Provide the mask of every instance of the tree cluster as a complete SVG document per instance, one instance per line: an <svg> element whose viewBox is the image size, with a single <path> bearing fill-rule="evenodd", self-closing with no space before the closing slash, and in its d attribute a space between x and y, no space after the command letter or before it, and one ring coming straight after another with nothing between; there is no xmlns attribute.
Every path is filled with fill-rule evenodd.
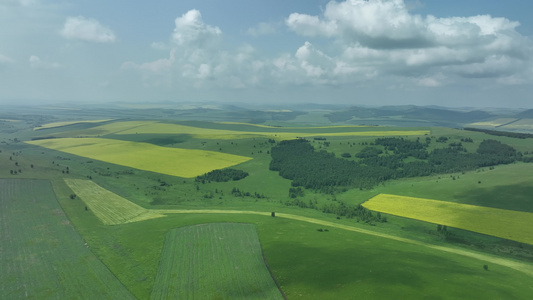
<svg viewBox="0 0 533 300"><path fill-rule="evenodd" d="M296 187L300 186L328 193L334 192L334 187L345 186L355 186L363 188L369 188L380 182L391 178L392 174L391 170L384 168L366 166L356 162L338 158L324 150L316 152L307 140L301 139L296 140L289 140L280 142L277 146L272 148L271 152L272 160L270 164L270 170L278 171L280 176L292 180L292 185Z"/></svg>
<svg viewBox="0 0 533 300"><path fill-rule="evenodd" d="M438 148L431 151L427 151L428 143L422 143L418 140L412 141L401 138L378 138L372 145L385 147L385 155L378 147L367 147L354 156L361 158L358 162L335 157L335 155L326 151L316 151L308 141L303 139L284 141L272 148L270 170L278 171L280 176L292 180L292 187L303 187L329 193L334 193L338 187L370 188L389 179L409 177L427 176L433 174L437 174L466 171L478 168L511 163L517 160L522 160L522 154L510 146L494 140L485 140L481 142L476 153L468 153L460 142L453 142L444 148ZM410 157L417 159L408 163L403 160ZM295 190L289 195L295 195Z"/></svg>
<svg viewBox="0 0 533 300"><path fill-rule="evenodd" d="M217 169L200 176L197 176L195 180L197 182L201 182L203 183L212 181L219 182L237 181L246 177L250 174L244 171L235 169L228 168L226 169Z"/></svg>

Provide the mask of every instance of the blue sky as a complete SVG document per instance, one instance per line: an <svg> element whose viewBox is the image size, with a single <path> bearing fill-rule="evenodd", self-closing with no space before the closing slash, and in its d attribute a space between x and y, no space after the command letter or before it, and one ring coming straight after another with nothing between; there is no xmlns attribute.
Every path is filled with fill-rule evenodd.
<svg viewBox="0 0 533 300"><path fill-rule="evenodd" d="M529 16L533 8L533 2L526 0L501 1L489 0L367 0L333 1L312 0L230 1L154 1L94 0L88 1L0 0L0 103L97 103L114 101L147 102L172 101L274 103L340 103L356 105L380 105L403 104L488 107L533 107L533 22Z"/></svg>

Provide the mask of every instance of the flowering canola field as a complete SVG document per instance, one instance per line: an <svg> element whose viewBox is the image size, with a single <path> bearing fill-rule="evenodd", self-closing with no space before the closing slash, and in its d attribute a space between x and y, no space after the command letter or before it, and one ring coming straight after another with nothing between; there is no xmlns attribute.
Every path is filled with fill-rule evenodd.
<svg viewBox="0 0 533 300"><path fill-rule="evenodd" d="M521 242L533 245L533 213L507 210L449 202L419 198L385 194L379 194L363 204L364 207L371 210L389 214L457 228Z"/></svg>
<svg viewBox="0 0 533 300"><path fill-rule="evenodd" d="M49 139L29 141L27 143L80 156L143 170L187 178L192 178L214 170L228 167L242 163L251 159L247 157L203 150L185 149L162 147L147 143L134 142L100 138L63 138L61 139Z"/></svg>

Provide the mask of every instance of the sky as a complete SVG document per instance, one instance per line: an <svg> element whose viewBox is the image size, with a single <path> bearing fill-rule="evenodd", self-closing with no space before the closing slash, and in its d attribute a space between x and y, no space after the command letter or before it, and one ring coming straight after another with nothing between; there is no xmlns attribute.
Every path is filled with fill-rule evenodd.
<svg viewBox="0 0 533 300"><path fill-rule="evenodd" d="M454 107L494 107L533 108L533 19L533 0L357 0L335 1L311 0L226 0L159 0L153 1L127 0L0 0L0 104L43 103L102 103L117 102L154 103L170 101L181 102L232 102L282 104L317 103L363 105L436 105Z"/></svg>

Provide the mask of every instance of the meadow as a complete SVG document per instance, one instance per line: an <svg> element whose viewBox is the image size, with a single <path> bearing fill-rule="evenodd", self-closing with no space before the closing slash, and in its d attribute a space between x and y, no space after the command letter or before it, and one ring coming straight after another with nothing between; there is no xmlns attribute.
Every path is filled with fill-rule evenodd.
<svg viewBox="0 0 533 300"><path fill-rule="evenodd" d="M206 209L190 210L165 209L154 211L168 216L164 218L110 227L100 227L98 235L94 233L95 228L91 227L92 244L100 244L101 257L112 270L129 286L134 290L138 298L147 298L149 294L156 299L175 296L184 291L195 293L194 281L212 280L213 263L209 272L195 269L206 261L194 256L194 264L190 265L193 260L189 259L188 267L174 267L185 261L179 259L194 252L198 256L200 246L208 250L221 248L207 247L202 241L203 235L197 232L198 227L189 225L217 222L236 222L256 224L264 250L264 254L278 283L289 298L321 299L333 297L348 298L356 292L373 300L399 293L408 297L418 297L439 293L446 298L455 298L459 295L486 295L482 290L474 289L457 293L452 290L442 291L443 285L435 283L438 277L455 278L448 283L452 286L467 278L468 274L477 274L475 279L468 280L475 285L485 282L491 285L493 280L504 282L502 286L489 292L505 296L511 288L517 288L510 294L521 299L527 291L523 282L533 276L533 267L523 263L446 246L437 246L374 231L327 220L323 214L315 214L313 218L279 212L273 219L268 212L237 210L212 210ZM456 263L446 264L446 268L424 268L426 278L418 284L412 281L423 264L434 265L443 259L451 259ZM394 253L391 261L364 260L368 256L376 253ZM181 272L192 268L198 272L185 278L172 272ZM387 285L380 284L380 289L373 283L381 277L387 279ZM414 252L422 255L422 261L407 258ZM386 265L393 262L400 272L391 271ZM489 264L493 273L484 273L483 264ZM87 214L78 208L73 208L72 215ZM192 232L197 236L185 238L181 233ZM76 201L67 201L65 206L79 206ZM399 286L389 285L398 280L404 283ZM352 267L346 267L346 262L357 263ZM191 276L204 276L197 280L191 280ZM189 284L185 289L179 288L181 284ZM512 276L504 281L499 276ZM144 276L142 284L138 281L139 276ZM154 278L152 283L144 281L148 278ZM172 227L178 227L180 231L167 229ZM118 205L112 209L120 210L122 205ZM155 269L155 262L159 262L159 269ZM125 270L137 270L137 274ZM405 286L409 281L414 285ZM225 263L235 263L231 259ZM241 296L233 294L231 298ZM255 298L249 295L243 298ZM403 262L396 261L400 257Z"/></svg>
<svg viewBox="0 0 533 300"><path fill-rule="evenodd" d="M528 132L533 130L533 119L520 119L515 122L502 126L503 131L504 130L516 130Z"/></svg>
<svg viewBox="0 0 533 300"><path fill-rule="evenodd" d="M238 118L221 124L214 116L210 119L218 122L187 121L180 115L173 120L160 120L161 111L124 112L124 116L143 116L144 121L116 121L105 124L81 124L33 131L33 121L16 122L17 126L0 128L0 178L38 178L49 180L63 211L96 258L115 275L117 280L138 299L161 298L166 291L174 295L179 281L171 276L185 268L170 268L180 263L176 254L192 249L178 249L182 239L192 240L189 230L210 224L246 223L256 230L268 266L287 299L389 299L393 298L416 299L432 298L445 299L529 299L533 291L530 283L533 276L533 246L508 240L447 228L455 240L442 237L433 223L388 215L388 222L366 222L322 211L325 206L358 205L381 193L442 200L448 202L533 212L530 178L532 164L522 162L463 172L387 181L370 189L341 188L331 195L307 188L295 198L290 197L291 181L270 170L271 150L276 141L297 136L307 136L316 151L325 151L339 158L346 152L353 156L342 159L359 161L355 154L372 144L383 132L410 140L430 138L429 151L469 138L474 141L462 145L472 153L484 139L494 138L525 152L533 151L531 141L441 127L421 128L333 125L324 117L314 126L303 126L313 120L307 115L298 116L299 124L272 120L258 124L242 124ZM148 170L131 165L134 160L152 161L152 157L160 156L163 150L187 150L249 158L231 167L250 173L248 177L237 181L222 182L196 181L191 173L169 173L175 156L162 157L158 169ZM41 137L87 137L101 138L88 138L29 140ZM93 119L120 118L102 111L100 118L91 112ZM192 275L206 274L201 280L216 274L202 271L197 272L189 265ZM226 289L245 282L248 278L241 276ZM89 155L104 157L114 153L113 161L93 158ZM129 156L142 149L152 155ZM441 135L449 138L446 143L435 142ZM193 170L202 165L202 161L186 168ZM119 164L120 156L128 158L128 163ZM49 148L36 145L41 143L54 146ZM189 161L197 152L188 152ZM208 235L197 241L201 245ZM149 219L143 216L165 216ZM0 298L8 296L0 291Z"/></svg>
<svg viewBox="0 0 533 300"><path fill-rule="evenodd" d="M124 122L115 122L83 130L62 133L54 135L60 137L75 137L79 136L83 137L108 135L109 134L124 135L147 134L185 134L190 135L197 139L217 139L221 140L236 139L244 139L257 137L270 138L278 140L287 139L294 139L299 137L324 136L382 136L403 135L408 136L430 134L429 130L411 130L403 128L385 128L373 126L327 126L304 128L306 127L287 127L258 126L255 124L242 124L233 122L225 123L189 122L184 122L180 124L163 123L151 121L128 121Z"/></svg>
<svg viewBox="0 0 533 300"><path fill-rule="evenodd" d="M467 127L478 127L491 128L495 128L503 125L506 124L517 121L517 119L515 118L499 118L494 120L488 121L478 122L467 124Z"/></svg>
<svg viewBox="0 0 533 300"><path fill-rule="evenodd" d="M171 230L166 237L157 274L152 293L151 299L283 299L283 298L264 263L261 247L255 226L250 224L222 223L213 223L182 227Z"/></svg>
<svg viewBox="0 0 533 300"><path fill-rule="evenodd" d="M89 246L75 229L57 202L52 186L49 181L25 179L0 179L0 299L20 299L24 298L41 299L96 299L135 299L124 286L90 250Z"/></svg>
<svg viewBox="0 0 533 300"><path fill-rule="evenodd" d="M54 128L67 126L76 124L91 123L101 123L113 120L111 119L103 119L99 120L89 120L71 121L53 122L44 124L38 127L35 127L34 130L38 130L49 129Z"/></svg>
<svg viewBox="0 0 533 300"><path fill-rule="evenodd" d="M470 205L418 198L384 194L380 194L361 204L370 210L432 223L476 232L516 241L533 245L533 229L530 225L533 221L533 213L515 211Z"/></svg>
<svg viewBox="0 0 533 300"><path fill-rule="evenodd" d="M200 150L170 148L162 147L146 143L140 143L99 138L66 138L62 139L51 139L28 141L27 143L89 158L134 168L176 176L189 178L198 176L210 171L235 165L246 161L252 158L216 152Z"/></svg>

